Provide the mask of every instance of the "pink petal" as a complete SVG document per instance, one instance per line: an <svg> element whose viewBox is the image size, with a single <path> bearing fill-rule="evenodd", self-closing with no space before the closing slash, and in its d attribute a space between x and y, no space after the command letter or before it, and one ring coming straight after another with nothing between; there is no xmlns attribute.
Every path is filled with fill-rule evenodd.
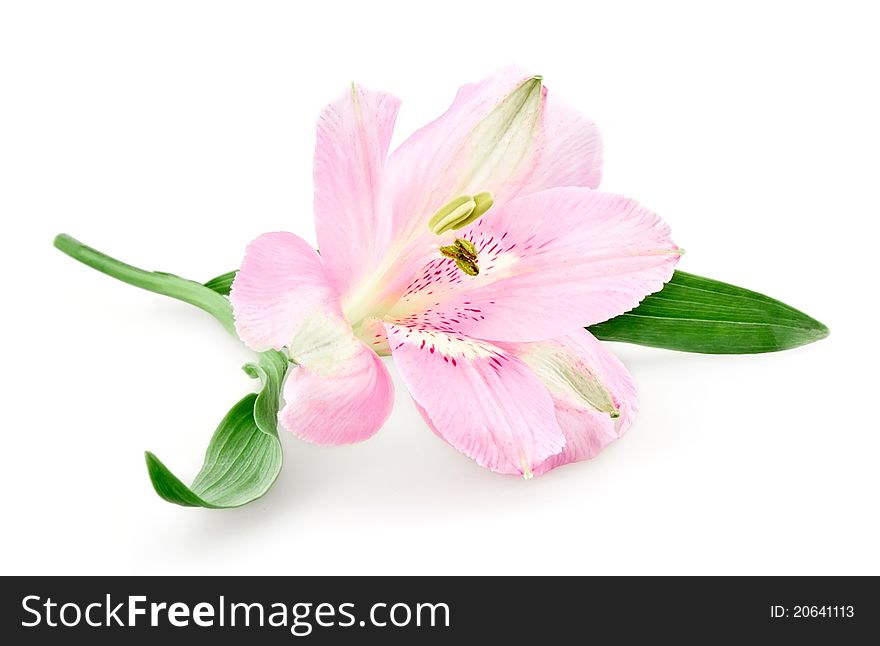
<svg viewBox="0 0 880 646"><path fill-rule="evenodd" d="M477 125L491 113L512 91L529 78L529 74L514 68L506 68L480 82L462 86L450 108L437 119L413 134L391 154L388 164L389 178L393 187L394 215L395 230L404 238L416 231L420 233L426 226L428 218L443 204L473 188L464 184L462 178L478 143L473 141L472 135ZM538 115L532 115L531 120L538 124ZM528 162L520 164L522 169L528 168ZM491 190L485 186L474 191ZM530 115L523 115L523 119L528 119ZM504 182L509 178L499 178Z"/></svg>
<svg viewBox="0 0 880 646"><path fill-rule="evenodd" d="M382 180L386 156L400 101L390 94L368 91L354 85L342 97L324 109L318 121L314 168L315 193L314 202L318 243L329 280L339 294L343 297L358 278L375 268L386 250L389 241L391 222L390 206Z"/></svg>
<svg viewBox="0 0 880 646"><path fill-rule="evenodd" d="M258 351L281 348L289 343L299 325L312 312L334 306L337 300L335 293L329 285L319 257L310 245L294 234L281 232L263 234L248 246L244 260L232 286L230 296L238 335L250 349Z"/></svg>
<svg viewBox="0 0 880 646"><path fill-rule="evenodd" d="M424 228L427 220L440 206L461 195L490 191L497 205L517 196L561 185L597 187L601 176L601 140L595 124L548 97L547 89L537 86L535 95L519 96L517 89L537 78L517 68L505 68L480 82L463 86L446 113L411 136L389 157L388 172L393 186L395 230L405 239Z"/></svg>
<svg viewBox="0 0 880 646"><path fill-rule="evenodd" d="M500 345L527 364L547 388L553 399L559 424L566 438L566 444L560 453L550 457L535 468L535 474L539 475L564 464L593 458L628 429L634 420L637 412L636 388L630 375L620 361L586 330L581 330L575 334L543 342Z"/></svg>
<svg viewBox="0 0 880 646"><path fill-rule="evenodd" d="M471 277L458 270L454 262L438 255L417 274L389 315L412 326L428 326L447 333L500 341L538 341L569 333L574 329L609 319L635 307L645 296L662 288L671 275L681 252L671 240L668 227L658 216L633 200L584 188L571 187L548 190L514 200L478 220L460 236L473 242L478 251L479 276Z"/></svg>
<svg viewBox="0 0 880 646"><path fill-rule="evenodd" d="M233 284L230 296L239 335L248 346L258 351L286 347L291 360L298 365L289 372L283 391L286 404L278 416L282 426L303 439L322 444L348 443L363 440L373 435L387 419L393 404L393 386L387 371L378 356L357 339L342 314L337 296L329 285L318 255L305 241L290 233L270 233L259 237L249 245L244 262Z"/></svg>
<svg viewBox="0 0 880 646"><path fill-rule="evenodd" d="M550 97L550 91L545 86L546 98L544 106L541 146L533 169L529 175L510 197L523 196L551 188L567 186L598 188L602 174L602 140L596 124L560 101Z"/></svg>
<svg viewBox="0 0 880 646"><path fill-rule="evenodd" d="M289 349L291 359L298 365L291 368L283 389L285 404L279 415L279 420L284 428L302 439L319 444L341 444L362 441L372 436L389 417L393 404L393 385L387 370L378 356L357 339L344 319L329 313L317 313L308 319L297 332Z"/></svg>
<svg viewBox="0 0 880 646"><path fill-rule="evenodd" d="M429 425L448 442L483 466L500 473L531 476L534 467L561 450L565 441L555 417L553 403L545 387L522 361L498 347L481 341L448 335L436 331L386 324L393 357L403 379Z"/></svg>

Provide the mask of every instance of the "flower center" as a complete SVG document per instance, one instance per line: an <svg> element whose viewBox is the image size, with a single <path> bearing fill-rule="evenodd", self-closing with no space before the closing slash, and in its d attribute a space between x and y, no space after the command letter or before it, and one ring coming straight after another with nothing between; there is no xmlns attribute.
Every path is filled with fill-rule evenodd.
<svg viewBox="0 0 880 646"><path fill-rule="evenodd" d="M414 264L415 260L420 258L427 263L423 254L432 253L431 248L436 249L422 228L421 233L414 229L408 238L397 242L377 269L364 280L357 291L343 301L344 314L354 328L359 328L366 319L382 319L401 297L407 283L402 281L395 275L401 264L413 271L419 271L423 264ZM480 218L493 206L494 201L491 192L481 192L473 195L461 195L442 206L427 221L428 230L435 236L442 236L450 231L462 229ZM452 244L440 246L440 252L443 256L454 260L460 270L470 276L478 276L477 250L473 243L463 238L455 238Z"/></svg>
<svg viewBox="0 0 880 646"><path fill-rule="evenodd" d="M428 221L428 227L434 234L439 236L451 230L459 230L474 222L488 211L492 206L494 202L491 192L482 192L475 195L462 195L452 200L440 208ZM476 276L480 273L477 261L477 251L472 242L463 238L456 238L452 245L440 246L441 255L454 260L461 271L470 276Z"/></svg>

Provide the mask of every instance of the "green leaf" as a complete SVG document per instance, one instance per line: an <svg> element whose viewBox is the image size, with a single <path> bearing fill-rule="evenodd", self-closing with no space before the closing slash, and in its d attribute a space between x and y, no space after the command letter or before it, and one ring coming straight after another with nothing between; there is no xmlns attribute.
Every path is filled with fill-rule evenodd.
<svg viewBox="0 0 880 646"><path fill-rule="evenodd" d="M243 369L250 377L262 379L263 387L258 395L254 405L254 416L256 425L265 433L277 437L277 419L282 383L289 365L288 357L280 352L270 350L259 354L259 364L246 364Z"/></svg>
<svg viewBox="0 0 880 646"><path fill-rule="evenodd" d="M602 340L625 342L682 351L717 354L743 354L779 351L801 346L824 338L830 334L826 326L793 307L756 292L718 281L678 271L662 290L645 298L636 309L587 329Z"/></svg>
<svg viewBox="0 0 880 646"><path fill-rule="evenodd" d="M256 394L249 394L237 403L222 420L210 441L202 468L188 488L152 453L146 452L147 469L154 488L158 495L167 501L184 506L195 506L215 509L237 507L253 501L264 495L275 481L282 465L282 451L278 436L276 419L281 385L288 363L287 357L278 352L270 351L259 354L259 364L249 364L244 368L248 374L262 379L262 390Z"/></svg>
<svg viewBox="0 0 880 646"><path fill-rule="evenodd" d="M228 296L230 292L232 283L238 271L231 271L216 277L204 283L204 286L224 296Z"/></svg>

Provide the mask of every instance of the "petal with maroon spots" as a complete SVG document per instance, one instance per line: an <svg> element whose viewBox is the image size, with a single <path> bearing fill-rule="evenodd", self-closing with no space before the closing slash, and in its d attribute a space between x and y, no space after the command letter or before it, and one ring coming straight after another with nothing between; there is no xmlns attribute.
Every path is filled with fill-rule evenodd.
<svg viewBox="0 0 880 646"><path fill-rule="evenodd" d="M535 467L562 450L565 440L556 418L550 393L523 361L491 343L447 334L434 330L413 328L387 323L386 327L393 357L403 379L422 413L440 436L481 465L495 472L531 476Z"/></svg>
<svg viewBox="0 0 880 646"><path fill-rule="evenodd" d="M407 281L436 251L436 239L427 228L427 221L441 206L462 195L488 192L493 195L495 209L511 199L557 186L598 187L601 176L602 141L594 123L563 104L541 84L539 78L517 67L506 67L479 82L462 86L447 112L415 133L389 156L386 175L393 205L392 247L397 248L396 273L382 277L384 296L401 293Z"/></svg>
<svg viewBox="0 0 880 646"><path fill-rule="evenodd" d="M388 314L401 323L434 328L447 333L500 341L536 341L563 335L586 325L600 322L634 308L646 295L659 290L670 277L681 253L670 238L668 226L655 214L631 199L583 188L571 187L548 190L515 200L491 212L458 234L473 243L478 252L479 276L469 276L460 271L453 260L439 257L425 264Z"/></svg>

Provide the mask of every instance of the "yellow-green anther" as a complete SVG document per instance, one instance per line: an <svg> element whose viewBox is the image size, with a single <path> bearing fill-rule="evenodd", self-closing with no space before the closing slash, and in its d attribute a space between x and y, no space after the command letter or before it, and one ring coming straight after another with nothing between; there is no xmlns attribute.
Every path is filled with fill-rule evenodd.
<svg viewBox="0 0 880 646"><path fill-rule="evenodd" d="M470 240L459 238L454 241L455 246L459 248L463 253L467 257L475 261L477 258L477 250L474 244Z"/></svg>
<svg viewBox="0 0 880 646"><path fill-rule="evenodd" d="M457 208L437 223L434 229L434 233L439 235L449 230L460 228L462 222L467 221L473 211L475 203L472 199Z"/></svg>
<svg viewBox="0 0 880 646"><path fill-rule="evenodd" d="M487 212L492 206L494 202L491 192L482 192L473 196L463 195L449 202L439 209L428 221L428 227L436 235L440 235L450 230L459 230L472 223Z"/></svg>
<svg viewBox="0 0 880 646"><path fill-rule="evenodd" d="M473 196L476 205L474 210L474 214L479 217L486 213L494 204L494 200L491 192L482 192Z"/></svg>
<svg viewBox="0 0 880 646"><path fill-rule="evenodd" d="M441 246L439 249L442 256L455 260L457 266L466 274L472 276L477 276L479 273L479 268L477 264L477 249L471 241L461 238L457 238L453 245Z"/></svg>
<svg viewBox="0 0 880 646"><path fill-rule="evenodd" d="M437 235L439 235L449 230L460 221L468 217L474 209L476 204L471 196L467 195L463 195L449 202L442 207L429 219L428 224L429 229Z"/></svg>
<svg viewBox="0 0 880 646"><path fill-rule="evenodd" d="M476 263L472 260L465 258L456 258L456 265L466 274L472 276L477 276L479 273L479 269Z"/></svg>
<svg viewBox="0 0 880 646"><path fill-rule="evenodd" d="M455 230L461 229L475 221L489 210L492 206L494 202L491 192L483 192L472 196L475 206L470 215L459 222L451 228Z"/></svg>
<svg viewBox="0 0 880 646"><path fill-rule="evenodd" d="M461 253L457 246L453 245L447 246L441 246L439 250L443 256L450 258L455 259L459 257Z"/></svg>

